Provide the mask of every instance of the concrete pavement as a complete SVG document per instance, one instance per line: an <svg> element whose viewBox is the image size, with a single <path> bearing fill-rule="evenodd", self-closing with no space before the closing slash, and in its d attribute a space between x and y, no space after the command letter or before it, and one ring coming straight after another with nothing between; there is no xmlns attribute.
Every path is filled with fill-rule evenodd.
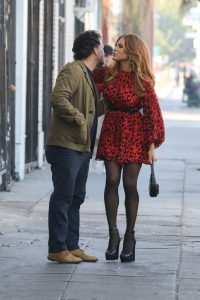
<svg viewBox="0 0 200 300"><path fill-rule="evenodd" d="M136 228L136 262L123 264L119 261L109 262L105 261L104 254L108 240L107 226L104 209L103 196L105 174L100 168L97 173L92 163L88 181L86 200L81 209L81 246L91 253L99 256L99 263L82 263L78 265L67 265L50 262L46 260L47 252L47 220L48 202L51 191L51 176L48 164L41 170L36 170L27 176L25 180L14 184L10 192L0 192L0 300L113 300L166 300L200 300L200 227L199 223L200 215L200 110L187 107L177 99L178 91L173 88L170 100L161 102L166 122L166 142L158 151L159 160L156 165L156 174L160 187L160 194L158 198L150 198L148 194L149 166L143 166L139 181L140 203L139 213ZM125 228L124 199L122 186L120 186L120 203L118 221L121 237Z"/></svg>

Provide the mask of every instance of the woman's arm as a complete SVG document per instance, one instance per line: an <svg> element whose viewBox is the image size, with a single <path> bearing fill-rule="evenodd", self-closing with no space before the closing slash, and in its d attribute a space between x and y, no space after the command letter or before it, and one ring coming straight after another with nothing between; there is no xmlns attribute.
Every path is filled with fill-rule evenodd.
<svg viewBox="0 0 200 300"><path fill-rule="evenodd" d="M153 149L158 147L164 142L165 136L165 132L164 123L158 99L154 90L150 83L146 83L145 90L146 88L145 95L143 102L143 108L145 120L146 130L146 140L149 146L149 150L153 151Z"/></svg>
<svg viewBox="0 0 200 300"><path fill-rule="evenodd" d="M151 143L149 148L148 155L149 162L152 164L153 162L157 160L157 158L155 148L154 143Z"/></svg>
<svg viewBox="0 0 200 300"><path fill-rule="evenodd" d="M105 75L108 69L108 67L102 67L93 71L93 78L95 83L98 90L98 92L100 96L99 98L100 98L97 103L97 115L99 116L104 115L107 109L106 101L103 95L104 89L104 81Z"/></svg>
<svg viewBox="0 0 200 300"><path fill-rule="evenodd" d="M104 84L104 82L105 76L108 70L108 67L100 67L102 68L95 69L93 72L93 78L97 88L100 91L98 92L103 92Z"/></svg>

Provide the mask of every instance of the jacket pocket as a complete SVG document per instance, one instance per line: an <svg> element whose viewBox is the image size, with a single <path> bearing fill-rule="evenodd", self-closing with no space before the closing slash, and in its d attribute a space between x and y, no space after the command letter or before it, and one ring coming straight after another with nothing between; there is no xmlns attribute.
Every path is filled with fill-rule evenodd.
<svg viewBox="0 0 200 300"><path fill-rule="evenodd" d="M77 144L84 145L87 143L88 137L88 123L85 119L83 125L80 126L75 123L76 122L70 123L65 122L65 127L60 127L60 132L59 129L58 130L60 133L61 139L65 145L66 141L68 143L73 143ZM58 136L58 133L57 134Z"/></svg>

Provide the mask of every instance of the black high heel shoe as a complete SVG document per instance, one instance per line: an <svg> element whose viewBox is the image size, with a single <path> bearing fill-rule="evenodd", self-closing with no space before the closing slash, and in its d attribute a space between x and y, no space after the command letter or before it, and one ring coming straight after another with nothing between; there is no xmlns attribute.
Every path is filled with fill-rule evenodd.
<svg viewBox="0 0 200 300"><path fill-rule="evenodd" d="M124 236L123 249L120 255L121 262L128 262L135 261L135 250L136 242L134 234L134 230L133 232L129 233L126 232Z"/></svg>
<svg viewBox="0 0 200 300"><path fill-rule="evenodd" d="M119 229L115 228L111 230L109 230L109 233L110 237L108 247L105 253L106 260L117 260L119 256L119 245L121 240L119 234L118 230Z"/></svg>

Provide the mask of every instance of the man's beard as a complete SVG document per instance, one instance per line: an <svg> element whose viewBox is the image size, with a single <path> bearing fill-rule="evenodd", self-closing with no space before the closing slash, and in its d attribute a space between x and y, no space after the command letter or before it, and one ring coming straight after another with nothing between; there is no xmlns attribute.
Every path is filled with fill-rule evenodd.
<svg viewBox="0 0 200 300"><path fill-rule="evenodd" d="M97 63L96 68L96 69L104 66L104 62L103 58Z"/></svg>

